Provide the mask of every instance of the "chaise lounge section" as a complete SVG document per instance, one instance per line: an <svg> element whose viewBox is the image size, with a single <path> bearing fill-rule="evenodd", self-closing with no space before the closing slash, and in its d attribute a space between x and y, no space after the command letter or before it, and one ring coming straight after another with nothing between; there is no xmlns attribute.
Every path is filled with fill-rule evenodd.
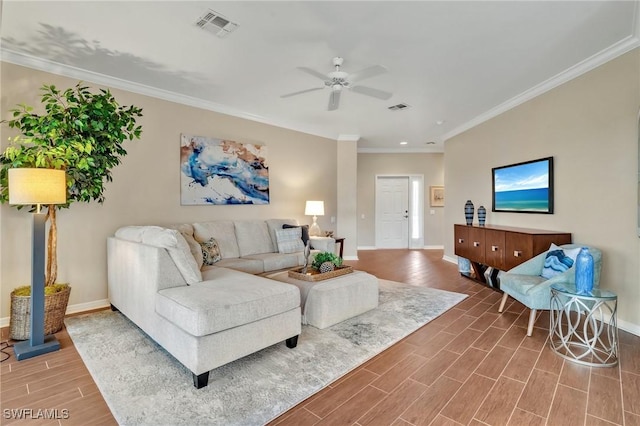
<svg viewBox="0 0 640 426"><path fill-rule="evenodd" d="M297 287L255 275L266 271L301 265L305 261L302 253L278 253L276 232L284 223L296 225L295 221L278 219L270 221L219 221L177 225L166 228L151 226L123 227L108 239L108 283L110 303L113 309L121 312L193 373L194 387L200 388L208 384L209 371L230 362L282 341L290 348L295 348L301 329L300 293ZM199 243L215 237L223 258L214 265L201 266L197 250L201 250Z"/></svg>

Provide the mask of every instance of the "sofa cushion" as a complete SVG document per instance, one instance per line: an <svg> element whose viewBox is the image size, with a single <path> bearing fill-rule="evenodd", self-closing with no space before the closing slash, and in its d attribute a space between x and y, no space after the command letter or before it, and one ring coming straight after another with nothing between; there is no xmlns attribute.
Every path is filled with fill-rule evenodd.
<svg viewBox="0 0 640 426"><path fill-rule="evenodd" d="M193 284L202 281L200 267L196 262L186 241L180 232L174 229L168 229L156 226L127 226L117 230L115 234L117 238L166 249L185 280L189 284Z"/></svg>
<svg viewBox="0 0 640 426"><path fill-rule="evenodd" d="M277 251L277 247L276 230L283 229L283 224L289 224L297 226L298 222L294 219L267 219L266 221L274 249L273 251L275 252Z"/></svg>
<svg viewBox="0 0 640 426"><path fill-rule="evenodd" d="M301 227L292 227L294 228L283 229L277 230L276 233L278 249L278 252L282 254L286 254L298 252L305 250L305 246L302 241L301 236Z"/></svg>
<svg viewBox="0 0 640 426"><path fill-rule="evenodd" d="M252 220L250 221L236 221L234 222L237 241L239 247L240 257L256 254L267 253L271 253L277 251L271 240L266 222L262 220Z"/></svg>
<svg viewBox="0 0 640 426"><path fill-rule="evenodd" d="M268 253L264 254L258 254L249 256L244 259L254 259L263 263L264 272L273 271L282 269L295 267L301 265L299 253L284 254L276 253Z"/></svg>
<svg viewBox="0 0 640 426"><path fill-rule="evenodd" d="M240 257L240 253L236 238L235 229L233 221L218 220L220 221L201 222L193 224L195 239L199 242L204 242L212 238L216 240L220 248L221 254L223 259Z"/></svg>
<svg viewBox="0 0 640 426"><path fill-rule="evenodd" d="M224 259L224 258L212 266L203 266L202 270L203 276L206 276L206 271L211 268L222 267L228 268L239 271L245 272L251 274L260 274L265 272L264 266L264 262L262 260L246 258L236 258Z"/></svg>
<svg viewBox="0 0 640 426"><path fill-rule="evenodd" d="M209 280L190 286L165 289L158 292L155 303L155 309L158 314L190 334L196 336L203 336L253 322L297 308L300 304L300 292L295 286L224 268L212 268L208 273Z"/></svg>
<svg viewBox="0 0 640 426"><path fill-rule="evenodd" d="M191 252L200 268L203 264L203 255L200 244L199 242L195 240L193 226L188 223L183 224L177 224L167 225L166 228L170 229L174 229L181 233L184 238L189 246Z"/></svg>
<svg viewBox="0 0 640 426"><path fill-rule="evenodd" d="M202 256L203 256L203 266L205 265L209 266L213 265L221 260L221 256L219 246L214 238L210 238L208 241L200 243Z"/></svg>

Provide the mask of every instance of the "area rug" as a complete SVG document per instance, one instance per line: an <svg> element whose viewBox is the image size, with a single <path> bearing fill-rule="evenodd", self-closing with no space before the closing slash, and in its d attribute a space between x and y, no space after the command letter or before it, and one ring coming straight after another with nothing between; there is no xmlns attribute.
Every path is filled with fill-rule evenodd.
<svg viewBox="0 0 640 426"><path fill-rule="evenodd" d="M296 349L288 349L283 342L211 371L208 386L199 390L194 388L191 373L119 312L104 311L65 319L67 330L118 423L122 425L262 425L273 419L446 311L466 297L462 294L380 280L380 304L378 308L323 330L304 325Z"/></svg>

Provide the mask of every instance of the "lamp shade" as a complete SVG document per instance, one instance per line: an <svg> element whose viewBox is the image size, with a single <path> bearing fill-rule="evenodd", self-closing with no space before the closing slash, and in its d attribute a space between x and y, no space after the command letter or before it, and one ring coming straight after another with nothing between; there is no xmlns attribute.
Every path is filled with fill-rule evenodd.
<svg viewBox="0 0 640 426"><path fill-rule="evenodd" d="M305 215L312 216L323 216L324 214L324 202L322 201L306 201L305 214Z"/></svg>
<svg viewBox="0 0 640 426"><path fill-rule="evenodd" d="M62 204L66 203L66 176L64 170L60 170L41 168L13 168L8 171L9 204L17 205L52 204Z"/></svg>

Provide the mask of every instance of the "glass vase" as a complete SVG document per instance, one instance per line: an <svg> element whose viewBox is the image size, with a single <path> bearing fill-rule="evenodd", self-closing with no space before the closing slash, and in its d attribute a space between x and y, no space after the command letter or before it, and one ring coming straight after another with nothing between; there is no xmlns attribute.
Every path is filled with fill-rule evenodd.
<svg viewBox="0 0 640 426"><path fill-rule="evenodd" d="M575 280L577 293L582 294L588 294L593 289L594 281L594 261L592 256L587 247L582 247L576 259L575 270Z"/></svg>

